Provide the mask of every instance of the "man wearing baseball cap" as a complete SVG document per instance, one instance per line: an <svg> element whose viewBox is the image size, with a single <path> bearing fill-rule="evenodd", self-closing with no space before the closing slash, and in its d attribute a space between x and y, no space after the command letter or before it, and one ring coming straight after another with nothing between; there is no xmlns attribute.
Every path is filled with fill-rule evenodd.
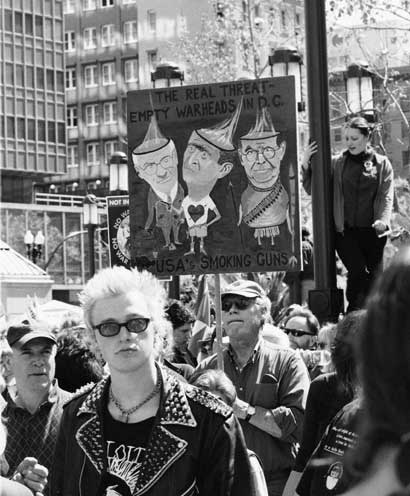
<svg viewBox="0 0 410 496"><path fill-rule="evenodd" d="M26 322L9 327L7 334L7 340L12 352L9 365L16 382L16 392L5 391L3 394L6 404L2 414L7 420L7 440L5 452L5 457L9 466L8 476L18 480L24 479L27 471L31 472L31 477L39 482L38 492L48 495L48 488L41 489L41 485L47 475L47 469L51 466L55 445L57 432L62 413L63 405L71 398L71 394L60 389L54 377L55 373L55 359L57 344L56 339L45 322L30 323ZM19 464L25 458L25 463Z"/></svg>
<svg viewBox="0 0 410 496"><path fill-rule="evenodd" d="M222 293L222 317L224 329L229 338L229 347L223 351L224 371L235 385L237 393L234 410L241 423L248 448L255 452L261 460L270 496L281 496L289 473L294 465L297 445L301 438L303 418L307 394L310 382L307 370L302 360L293 350L270 343L261 338L262 327L270 314L271 303L262 287L254 281L240 279L227 286ZM197 369L217 368L217 359L215 354L202 362Z"/></svg>

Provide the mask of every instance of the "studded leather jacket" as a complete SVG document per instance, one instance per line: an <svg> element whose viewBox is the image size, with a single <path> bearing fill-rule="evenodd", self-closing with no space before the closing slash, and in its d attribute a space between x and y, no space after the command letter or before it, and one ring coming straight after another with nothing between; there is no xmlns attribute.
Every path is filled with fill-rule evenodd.
<svg viewBox="0 0 410 496"><path fill-rule="evenodd" d="M160 367L163 378L160 406L146 448L133 496L205 496L247 496L253 494L248 456L241 428L230 407L212 395L180 381ZM65 407L56 446L55 458L51 473L51 496L97 496L101 479L107 469L107 460L102 418L104 401L107 401L110 379L105 379L90 390L72 399Z"/></svg>

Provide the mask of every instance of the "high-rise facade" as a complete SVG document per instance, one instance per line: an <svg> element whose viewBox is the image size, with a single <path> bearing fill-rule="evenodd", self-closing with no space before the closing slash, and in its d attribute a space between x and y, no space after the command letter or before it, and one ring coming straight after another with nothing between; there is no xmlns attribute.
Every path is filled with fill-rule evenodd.
<svg viewBox="0 0 410 496"><path fill-rule="evenodd" d="M103 195L108 193L109 159L114 151L127 151L126 96L128 91L151 86L150 76L160 58L164 56L168 42L176 39L179 30L186 15L200 19L195 10L201 3L197 0L178 0L169 3L158 0L64 0L65 27L64 32L67 145L67 174L54 176L48 179L43 191L54 193L83 194L88 191Z"/></svg>
<svg viewBox="0 0 410 496"><path fill-rule="evenodd" d="M62 0L1 0L0 5L0 59L2 78L0 78L0 166L2 187L1 189L2 201L23 202L32 202L32 184L52 174L63 174L66 170L65 108L64 74L63 15Z"/></svg>

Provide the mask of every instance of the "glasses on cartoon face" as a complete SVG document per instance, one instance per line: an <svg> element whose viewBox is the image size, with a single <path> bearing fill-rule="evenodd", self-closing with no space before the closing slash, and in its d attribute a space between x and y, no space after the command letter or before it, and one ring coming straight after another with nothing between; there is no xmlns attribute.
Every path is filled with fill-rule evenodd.
<svg viewBox="0 0 410 496"><path fill-rule="evenodd" d="M238 296L233 296L229 297L226 297L222 299L222 301L221 305L222 311L227 312L231 309L233 305L239 310L244 310L250 306L255 300L255 298L249 298Z"/></svg>
<svg viewBox="0 0 410 496"><path fill-rule="evenodd" d="M154 175L157 173L158 167L159 165L162 169L169 170L175 167L175 164L170 154L162 158L159 162L146 162L142 164L139 168L141 172L143 172L148 175Z"/></svg>
<svg viewBox="0 0 410 496"><path fill-rule="evenodd" d="M260 154L267 160L271 160L275 157L276 153L280 148L280 147L265 146L257 149L252 148L248 147L244 153L244 154L249 162L256 162Z"/></svg>
<svg viewBox="0 0 410 496"><path fill-rule="evenodd" d="M125 326L129 332L138 334L143 332L147 329L150 319L148 318L137 317L123 323L113 322L105 322L93 327L99 331L102 337L111 337L115 336L119 334L122 327Z"/></svg>
<svg viewBox="0 0 410 496"><path fill-rule="evenodd" d="M312 333L301 330L288 328L284 327L283 330L286 334L290 334L295 337L297 338L301 337L305 335L314 336Z"/></svg>

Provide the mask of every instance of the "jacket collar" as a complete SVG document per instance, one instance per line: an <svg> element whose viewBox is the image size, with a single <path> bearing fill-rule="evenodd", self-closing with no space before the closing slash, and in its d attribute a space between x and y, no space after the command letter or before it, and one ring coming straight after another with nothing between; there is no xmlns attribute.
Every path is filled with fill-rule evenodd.
<svg viewBox="0 0 410 496"><path fill-rule="evenodd" d="M171 433L166 427L172 425L181 425L189 427L196 427L197 423L190 407L186 394L186 389L191 387L181 382L158 365L158 371L162 374L163 382L160 404L152 432L148 441L137 484L133 492L133 496L144 494L148 489L152 487L168 468L178 459L182 456L186 449L187 441ZM110 379L108 378L102 381L88 394L78 412L77 416L88 416L87 420L81 425L76 434L77 442L97 471L101 473L107 469L106 446L103 431L101 412L103 408L103 402L106 401Z"/></svg>

